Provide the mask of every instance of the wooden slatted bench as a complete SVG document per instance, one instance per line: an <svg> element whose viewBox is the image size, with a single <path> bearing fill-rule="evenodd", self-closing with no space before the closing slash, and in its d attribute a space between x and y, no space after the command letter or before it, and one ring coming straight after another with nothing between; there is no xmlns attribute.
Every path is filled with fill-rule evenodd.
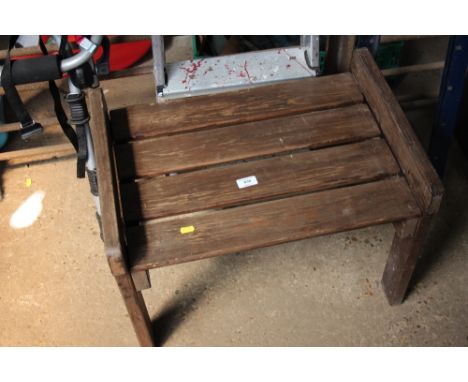
<svg viewBox="0 0 468 382"><path fill-rule="evenodd" d="M133 106L107 113L100 89L89 92L93 140L95 145L104 242L111 270L117 280L141 345L152 345L151 326L141 289L148 286L148 269L268 246L310 237L391 222L395 225L396 233L382 280L383 289L391 305L400 303L403 299L432 215L438 210L443 190L441 183L392 93L367 50L356 50L353 57L351 73L292 81L218 94L173 100L157 104Z"/></svg>

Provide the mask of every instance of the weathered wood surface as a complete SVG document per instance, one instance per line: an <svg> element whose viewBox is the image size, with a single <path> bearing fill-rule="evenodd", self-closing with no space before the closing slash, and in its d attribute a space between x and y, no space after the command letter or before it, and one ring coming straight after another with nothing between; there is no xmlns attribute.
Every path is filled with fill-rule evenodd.
<svg viewBox="0 0 468 382"><path fill-rule="evenodd" d="M103 235L106 254L112 272L115 276L128 273L124 258L123 236L121 233L121 221L118 209L119 204L115 179L114 160L110 145L106 108L103 98L101 88L88 90L88 104L90 115L90 125L91 133L95 150L95 158L97 170L97 177L99 192L99 197L102 213L101 218Z"/></svg>
<svg viewBox="0 0 468 382"><path fill-rule="evenodd" d="M132 265L132 270L141 270L258 248L320 235L354 229L418 216L420 212L403 178L395 178L376 182L324 191L218 211L210 211L167 219L141 226L128 228L127 235L129 250L129 260ZM193 233L181 234L180 228L194 226Z"/></svg>
<svg viewBox="0 0 468 382"><path fill-rule="evenodd" d="M118 141L146 138L209 127L224 126L300 113L333 108L362 102L363 97L350 73L336 75L307 79L294 80L266 86L261 86L230 92L165 101L157 104L132 106L125 109L113 110L111 114L113 136Z"/></svg>
<svg viewBox="0 0 468 382"><path fill-rule="evenodd" d="M436 212L439 208L443 193L443 186L428 158L425 151L380 71L368 50L364 49L354 50L351 66L352 72L381 129L407 180L410 187L424 213L431 214Z"/></svg>
<svg viewBox="0 0 468 382"><path fill-rule="evenodd" d="M117 145L115 150L118 166L118 172L121 179L152 176L211 165L310 147L317 148L361 140L379 135L380 131L367 106L361 104L341 108L297 115L269 120L259 121L221 128L193 132L133 142Z"/></svg>
<svg viewBox="0 0 468 382"><path fill-rule="evenodd" d="M131 222L209 209L254 202L274 197L317 191L376 180L399 173L399 168L384 140L377 138L357 143L318 150L295 153L294 154L219 167L172 176L162 176L138 182L127 183L121 185L122 204L125 220ZM258 185L242 189L238 188L236 180L253 175L257 177Z"/></svg>
<svg viewBox="0 0 468 382"><path fill-rule="evenodd" d="M436 211L442 194L442 187L406 118L367 51L357 51L352 58L352 73L308 80L296 81L227 93L176 100L152 106L135 106L113 112L111 129L118 142L111 150L101 93L90 92L92 114L99 114L92 130L100 147L98 176L103 212L104 238L109 259L115 255L119 261L111 264L141 345L152 345L150 320L140 290L149 286L148 269L259 248L310 237L392 222L396 224L397 231L382 282L390 304L402 302L428 226L426 215ZM238 187L235 180L253 175L257 178L258 184L244 189ZM120 179L120 201L116 192L116 176L117 166ZM121 211L128 224L124 236L121 228ZM363 104L363 93L369 105Z"/></svg>
<svg viewBox="0 0 468 382"><path fill-rule="evenodd" d="M405 220L394 225L396 230L389 256L385 268L382 280L382 286L389 302L392 305L400 304L404 298L419 256L420 256L424 241L427 235L429 229L431 217L427 216L422 218Z"/></svg>

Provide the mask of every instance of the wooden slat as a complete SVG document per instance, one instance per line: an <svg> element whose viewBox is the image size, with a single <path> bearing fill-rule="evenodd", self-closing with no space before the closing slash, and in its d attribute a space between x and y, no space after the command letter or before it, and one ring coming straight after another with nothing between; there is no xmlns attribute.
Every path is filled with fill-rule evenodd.
<svg viewBox="0 0 468 382"><path fill-rule="evenodd" d="M15 48L10 51L10 55L12 58L28 56L35 56L33 55L41 56L43 55L42 51L39 46L31 46L33 47L19 48ZM109 38L110 42L113 44L125 43L139 41L149 40L152 36L138 35L132 35L128 36L113 36ZM54 43L47 43L47 49L49 54L57 52L59 47ZM7 49L3 50L0 50L0 60L5 60L7 53ZM79 49L79 45L75 42L71 42L72 49Z"/></svg>
<svg viewBox="0 0 468 382"><path fill-rule="evenodd" d="M184 174L154 178L139 182L128 183L121 186L121 193L124 216L127 222L235 205L262 200L273 197L316 191L375 180L399 173L399 168L384 140L378 138L357 143L313 151L304 152L267 159L237 164L226 167L220 167ZM238 188L236 180L253 175L257 177L258 185L242 189Z"/></svg>
<svg viewBox="0 0 468 382"><path fill-rule="evenodd" d="M360 140L380 135L380 131L367 106L361 104L342 108L285 117L272 120L259 121L239 125L133 142L115 146L119 175L121 179L149 176L197 168L205 166L310 147L317 148Z"/></svg>
<svg viewBox="0 0 468 382"><path fill-rule="evenodd" d="M112 130L115 140L122 141L132 138L136 139L171 134L178 132L201 129L207 127L222 126L265 119L298 113L332 108L362 102L363 98L355 82L349 73L337 75L291 81L216 94L164 101L158 104L144 105L138 105L123 109L111 111Z"/></svg>
<svg viewBox="0 0 468 382"><path fill-rule="evenodd" d="M191 214L127 229L127 236L130 252L130 260L133 270L141 270L237 252L325 234L353 229L418 216L420 212L403 177L330 190L218 211L209 211L204 214ZM193 233L181 234L180 227L193 226Z"/></svg>
<svg viewBox="0 0 468 382"><path fill-rule="evenodd" d="M383 35L381 36L380 37L380 43L385 43L396 42L414 40L431 38L436 37L440 37L442 36L424 35Z"/></svg>
<svg viewBox="0 0 468 382"><path fill-rule="evenodd" d="M34 47L15 48L10 51L10 57L13 58L28 56L42 56L43 54L39 46L32 46ZM58 46L55 44L47 44L47 49L50 53L54 53L58 51ZM0 62L6 59L8 51L9 50L5 49L0 51Z"/></svg>
<svg viewBox="0 0 468 382"><path fill-rule="evenodd" d="M445 61L438 61L435 62L420 64L411 65L385 69L381 71L384 77L406 74L419 73L426 71L441 70L445 67Z"/></svg>
<svg viewBox="0 0 468 382"><path fill-rule="evenodd" d="M64 143L48 146L44 146L32 148L22 149L0 152L0 161L9 160L13 160L26 158L27 159L37 157L41 157L41 159L46 159L75 153L74 147L69 143Z"/></svg>
<svg viewBox="0 0 468 382"><path fill-rule="evenodd" d="M443 193L443 186L428 158L425 151L380 71L368 50L363 48L354 51L351 67L352 72L376 118L384 135L400 166L422 210L429 214L435 213L439 208Z"/></svg>
<svg viewBox="0 0 468 382"><path fill-rule="evenodd" d="M21 124L18 122L14 122L12 123L0 124L0 132L7 132L20 131L21 129ZM47 118L40 121L40 122L44 129L55 128L59 126L59 124L56 118Z"/></svg>

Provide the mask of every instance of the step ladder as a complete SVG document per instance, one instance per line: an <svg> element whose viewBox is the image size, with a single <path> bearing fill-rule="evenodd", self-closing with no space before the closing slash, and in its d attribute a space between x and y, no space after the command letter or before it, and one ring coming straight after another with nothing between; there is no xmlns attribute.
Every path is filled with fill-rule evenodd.
<svg viewBox="0 0 468 382"><path fill-rule="evenodd" d="M300 46L279 48L231 55L194 59L172 63L166 63L163 35L152 36L153 68L156 86L157 101L167 98L176 98L221 92L231 90L295 79L315 77L319 74L319 36L305 35L300 38Z"/></svg>

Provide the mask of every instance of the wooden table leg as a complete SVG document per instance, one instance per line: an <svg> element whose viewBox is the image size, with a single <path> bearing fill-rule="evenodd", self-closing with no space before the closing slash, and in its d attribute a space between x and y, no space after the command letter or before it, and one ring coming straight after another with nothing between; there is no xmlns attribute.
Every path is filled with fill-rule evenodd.
<svg viewBox="0 0 468 382"><path fill-rule="evenodd" d="M130 274L125 274L123 275L115 276L117 282L119 287L135 331L141 346L154 346L152 335L151 321L141 292L136 289Z"/></svg>
<svg viewBox="0 0 468 382"><path fill-rule="evenodd" d="M425 216L425 217L407 220L395 224L396 230L391 249L384 271L382 281L383 288L390 305L395 305L400 304L403 300L417 261L422 249L423 244L430 225L431 216Z"/></svg>

